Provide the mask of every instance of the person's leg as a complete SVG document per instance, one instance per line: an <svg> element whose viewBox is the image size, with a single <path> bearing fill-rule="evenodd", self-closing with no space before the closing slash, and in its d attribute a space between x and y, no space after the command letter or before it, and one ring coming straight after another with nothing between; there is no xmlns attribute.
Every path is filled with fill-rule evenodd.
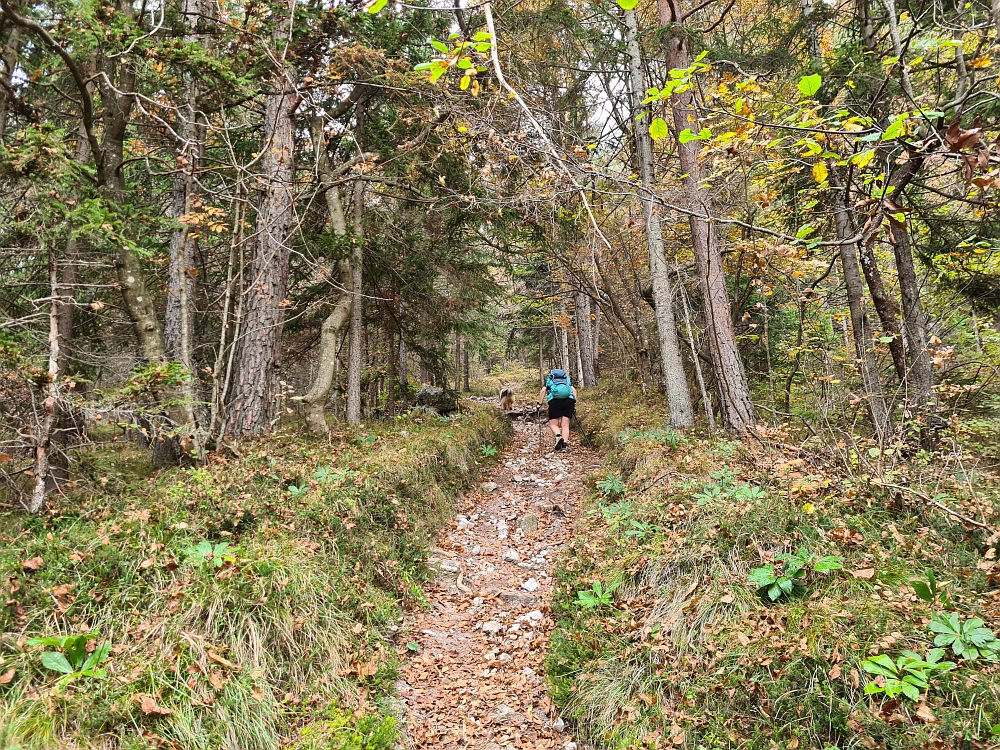
<svg viewBox="0 0 1000 750"><path fill-rule="evenodd" d="M549 406L548 423L549 428L554 436L558 437L560 433L560 428L561 418L554 416L553 410L550 402Z"/></svg>
<svg viewBox="0 0 1000 750"><path fill-rule="evenodd" d="M564 441L568 443L570 439L570 417L566 416L561 418L561 434Z"/></svg>

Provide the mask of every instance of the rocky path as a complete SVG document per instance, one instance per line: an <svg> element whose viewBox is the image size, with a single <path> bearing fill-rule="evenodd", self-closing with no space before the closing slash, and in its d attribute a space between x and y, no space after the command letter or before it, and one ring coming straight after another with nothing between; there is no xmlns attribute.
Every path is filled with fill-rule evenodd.
<svg viewBox="0 0 1000 750"><path fill-rule="evenodd" d="M407 731L410 747L485 750L564 748L572 750L576 747L546 693L543 666L549 632L554 625L548 606L552 585L551 572L562 546L570 539L574 527L583 477L596 465L596 456L574 443L569 453L552 454L550 432L543 432L544 456L539 450L537 425L517 422L514 442L479 490L467 496L450 528L442 536L430 562L438 574L426 590L429 606L412 614L399 634L397 646L405 667L396 689L406 708Z"/></svg>

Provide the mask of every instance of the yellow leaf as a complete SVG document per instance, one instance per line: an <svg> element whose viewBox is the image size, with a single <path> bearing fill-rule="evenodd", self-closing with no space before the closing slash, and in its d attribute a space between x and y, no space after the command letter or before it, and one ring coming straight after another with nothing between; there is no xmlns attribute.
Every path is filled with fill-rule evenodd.
<svg viewBox="0 0 1000 750"><path fill-rule="evenodd" d="M974 68L981 69L990 67L992 64L991 56L987 53L972 60L971 65Z"/></svg>
<svg viewBox="0 0 1000 750"><path fill-rule="evenodd" d="M826 181L828 176L828 169L824 162L820 161L815 164L812 169L812 176L817 183L822 183Z"/></svg>

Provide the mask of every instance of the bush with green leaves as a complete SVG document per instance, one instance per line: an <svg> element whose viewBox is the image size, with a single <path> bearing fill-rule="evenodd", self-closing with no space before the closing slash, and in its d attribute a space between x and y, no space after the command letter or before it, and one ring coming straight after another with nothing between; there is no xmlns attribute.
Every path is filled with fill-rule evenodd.
<svg viewBox="0 0 1000 750"><path fill-rule="evenodd" d="M497 456L498 451L496 447L492 445L488 444L483 444L480 448L481 455L485 458L489 458Z"/></svg>
<svg viewBox="0 0 1000 750"><path fill-rule="evenodd" d="M675 449L680 445L688 442L685 437L671 428L658 428L647 430L638 430L630 429L619 432L617 438L619 443L624 444L636 440L642 440L659 444Z"/></svg>
<svg viewBox="0 0 1000 750"><path fill-rule="evenodd" d="M225 542L213 543L207 540L203 540L193 547L188 548L186 552L188 559L195 561L203 565L212 565L217 568L221 568L226 562L235 562L235 558L226 552L231 548L229 544Z"/></svg>
<svg viewBox="0 0 1000 750"><path fill-rule="evenodd" d="M77 635L36 638L27 641L28 646L43 646L61 650L55 651L50 650L42 653L40 659L42 667L64 675L59 681L60 686L82 677L97 679L105 679L106 671L98 666L108 658L111 646L106 643L98 646L88 654L87 643L96 637L93 633L77 634Z"/></svg>
<svg viewBox="0 0 1000 750"><path fill-rule="evenodd" d="M983 620L975 617L964 619L957 613L936 613L927 628L935 634L934 645L941 647L950 647L955 656L970 661L982 658L987 661L1000 661L1000 642L991 629L987 628Z"/></svg>
<svg viewBox="0 0 1000 750"><path fill-rule="evenodd" d="M577 598L574 603L580 607L586 609L592 609L604 606L611 606L613 603L613 593L618 587L617 583L606 587L599 581L595 582L590 590L581 590L577 592Z"/></svg>
<svg viewBox="0 0 1000 750"><path fill-rule="evenodd" d="M769 564L751 571L748 581L758 587L760 593L767 596L772 602L806 588L806 578L810 572L824 574L843 568L843 558L839 556L816 557L803 547L795 554L785 553L777 555L775 559L780 565Z"/></svg>
<svg viewBox="0 0 1000 750"><path fill-rule="evenodd" d="M937 648L931 650L924 659L913 651L904 651L894 660L887 655L882 654L868 658L861 663L862 670L874 676L865 686L865 695L883 695L892 700L902 695L914 701L919 700L921 692L929 690L933 674L949 671L956 666L954 662L941 660L945 654L945 649Z"/></svg>
<svg viewBox="0 0 1000 750"><path fill-rule="evenodd" d="M624 494L626 488L620 476L615 473L609 473L602 479L597 481L596 485L599 490L608 497L618 497Z"/></svg>

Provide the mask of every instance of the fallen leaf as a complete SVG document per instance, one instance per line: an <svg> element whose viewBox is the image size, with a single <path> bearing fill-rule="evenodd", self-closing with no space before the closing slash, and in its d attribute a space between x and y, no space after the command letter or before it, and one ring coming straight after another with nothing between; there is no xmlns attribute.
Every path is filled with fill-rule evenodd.
<svg viewBox="0 0 1000 750"><path fill-rule="evenodd" d="M926 723L936 723L937 720L927 703L923 702L916 707L915 716Z"/></svg>
<svg viewBox="0 0 1000 750"><path fill-rule="evenodd" d="M239 666L217 654L213 650L209 649L207 651L207 657L211 660L227 668L235 671L239 671Z"/></svg>
<svg viewBox="0 0 1000 750"><path fill-rule="evenodd" d="M164 708L158 705L153 697L147 694L137 694L132 697L134 701L138 702L143 713L147 715L168 716L174 712L170 709Z"/></svg>
<svg viewBox="0 0 1000 750"><path fill-rule="evenodd" d="M835 664L829 673L829 678L833 680L837 679L841 676L842 672L840 664Z"/></svg>
<svg viewBox="0 0 1000 750"><path fill-rule="evenodd" d="M875 574L875 569L871 568L866 568L853 571L852 572L853 577L857 579L862 579L866 580L874 578Z"/></svg>
<svg viewBox="0 0 1000 750"><path fill-rule="evenodd" d="M0 462L6 462L12 460L12 458L9 454L5 453L0 453Z"/></svg>
<svg viewBox="0 0 1000 750"><path fill-rule="evenodd" d="M35 557L22 562L22 568L26 571L36 571L41 568L44 562L41 557Z"/></svg>
<svg viewBox="0 0 1000 750"><path fill-rule="evenodd" d="M221 690L223 686L224 682L223 675L218 671L213 670L209 675L209 681L213 688L217 690Z"/></svg>
<svg viewBox="0 0 1000 750"><path fill-rule="evenodd" d="M0 676L0 685L5 684L9 684L12 680L15 674L15 669L11 669Z"/></svg>
<svg viewBox="0 0 1000 750"><path fill-rule="evenodd" d="M799 740L797 736L793 736L787 745L787 750L796 750L799 746Z"/></svg>

